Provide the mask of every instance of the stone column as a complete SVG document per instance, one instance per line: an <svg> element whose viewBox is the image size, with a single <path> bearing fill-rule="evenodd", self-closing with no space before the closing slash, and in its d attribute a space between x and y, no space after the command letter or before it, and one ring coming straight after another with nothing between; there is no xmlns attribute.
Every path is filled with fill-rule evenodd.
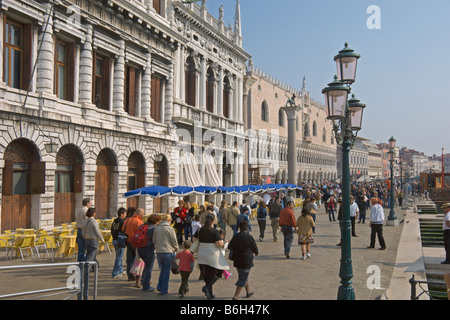
<svg viewBox="0 0 450 320"><path fill-rule="evenodd" d="M150 118L151 100L151 53L147 53L146 56L146 64L144 68L142 80L142 86L141 107L142 107L141 116L145 119L149 120Z"/></svg>
<svg viewBox="0 0 450 320"><path fill-rule="evenodd" d="M114 68L113 97L113 111L117 113L125 113L124 108L124 98L125 76L125 61L124 56L125 44L124 40L119 40L120 47L117 54L117 58L115 62Z"/></svg>
<svg viewBox="0 0 450 320"><path fill-rule="evenodd" d="M223 69L221 66L218 66L219 78L219 82L217 90L217 114L221 116L223 116L223 87L224 85L223 80L224 76Z"/></svg>
<svg viewBox="0 0 450 320"><path fill-rule="evenodd" d="M186 81L185 60L185 46L181 44L180 55L180 61L179 65L180 71L179 69L180 75L180 82L179 91L180 89L179 96L181 101L185 102Z"/></svg>
<svg viewBox="0 0 450 320"><path fill-rule="evenodd" d="M41 27L38 37L38 43L41 44L42 43L40 51L37 57L37 84L36 91L40 93L53 93L54 65L53 25L53 21L52 16L49 17L50 12L52 11L50 2L49 4L45 4L47 10L44 16L44 21L48 21L48 26L45 22Z"/></svg>
<svg viewBox="0 0 450 320"><path fill-rule="evenodd" d="M240 121L240 117L239 102L240 98L239 97L239 80L237 76L234 76L234 95L233 100L234 104L233 117L232 119L235 121Z"/></svg>
<svg viewBox="0 0 450 320"><path fill-rule="evenodd" d="M285 111L288 121L288 149L287 147L288 155L288 183L296 184L296 166L297 162L296 155L297 154L296 149L296 126L297 112L301 110L301 107L291 104L289 107L286 103L286 106L281 108Z"/></svg>
<svg viewBox="0 0 450 320"><path fill-rule="evenodd" d="M92 46L92 34L93 28L90 24L85 27L87 28L86 39L81 49L80 56L79 86L79 103L92 103L92 81L93 69Z"/></svg>
<svg viewBox="0 0 450 320"><path fill-rule="evenodd" d="M173 115L173 102L174 84L173 77L174 69L174 65L175 64L171 63L170 72L168 76L167 81L165 95L165 108L164 117L165 123L170 123L171 120Z"/></svg>
<svg viewBox="0 0 450 320"><path fill-rule="evenodd" d="M201 57L200 79L199 94L200 94L199 99L199 105L201 109L206 109L206 89L207 91L206 84L206 61L205 57Z"/></svg>

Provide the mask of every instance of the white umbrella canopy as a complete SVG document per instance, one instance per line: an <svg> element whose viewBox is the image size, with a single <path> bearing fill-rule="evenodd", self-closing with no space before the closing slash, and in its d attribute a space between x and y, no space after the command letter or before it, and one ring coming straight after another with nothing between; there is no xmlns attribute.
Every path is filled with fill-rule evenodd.
<svg viewBox="0 0 450 320"><path fill-rule="evenodd" d="M369 182L373 180L373 178L367 175L363 175L365 176L362 176L356 181L361 182Z"/></svg>

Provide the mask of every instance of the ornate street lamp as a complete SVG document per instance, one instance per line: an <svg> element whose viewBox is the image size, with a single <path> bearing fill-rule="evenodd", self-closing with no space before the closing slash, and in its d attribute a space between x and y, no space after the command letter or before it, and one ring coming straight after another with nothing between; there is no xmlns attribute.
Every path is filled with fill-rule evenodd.
<svg viewBox="0 0 450 320"><path fill-rule="evenodd" d="M327 87L321 90L325 97L325 102L328 115L328 119L332 120L336 141L342 148L342 184L343 216L341 222L341 258L340 271L341 285L339 288L337 296L338 300L354 300L355 296L352 283L351 237L350 202L350 182L349 153L357 136L358 132L361 128L364 105L353 95L352 99L348 100L348 95L351 90L350 86L355 79L357 63L360 55L348 48L347 42L344 49L339 52L333 59L336 61L338 74L333 82L329 83Z"/></svg>
<svg viewBox="0 0 450 320"><path fill-rule="evenodd" d="M395 147L396 141L392 136L389 140L389 149L388 155L390 163L391 187L390 185L390 212L388 218L388 224L393 225L397 224L396 223L397 218L395 214L394 207L394 191L393 193L394 185L394 179L393 172L395 157L395 153L394 149Z"/></svg>
<svg viewBox="0 0 450 320"><path fill-rule="evenodd" d="M334 58L336 62L337 66L337 75L339 80L345 83L350 85L355 81L357 65L358 60L360 57L360 55L356 53L352 49L348 48L348 43L345 43L345 48L340 51Z"/></svg>

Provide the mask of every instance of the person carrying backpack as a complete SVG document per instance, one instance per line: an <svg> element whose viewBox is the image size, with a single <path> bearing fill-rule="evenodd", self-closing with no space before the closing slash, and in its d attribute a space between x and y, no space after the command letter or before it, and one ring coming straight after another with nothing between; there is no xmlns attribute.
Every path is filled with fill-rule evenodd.
<svg viewBox="0 0 450 320"><path fill-rule="evenodd" d="M116 254L114 265L112 273L112 278L116 279L122 276L127 272L123 268L123 257L125 245L120 245L118 241L118 236L122 229L126 212L126 208L119 208L118 212L118 216L113 222L111 226L111 233Z"/></svg>
<svg viewBox="0 0 450 320"><path fill-rule="evenodd" d="M264 238L264 234L266 226L267 212L267 206L265 202L264 201L260 201L259 206L257 210L257 219L259 227L260 233L259 239L261 243Z"/></svg>
<svg viewBox="0 0 450 320"><path fill-rule="evenodd" d="M152 239L154 230L161 220L160 216L156 214L152 214L147 220L147 222L139 227L136 232L140 241L134 240L134 242L137 246L137 250L138 254L144 262L145 264L142 274L142 287L143 291L150 292L154 291L156 289L150 286L151 275L155 258L155 246Z"/></svg>

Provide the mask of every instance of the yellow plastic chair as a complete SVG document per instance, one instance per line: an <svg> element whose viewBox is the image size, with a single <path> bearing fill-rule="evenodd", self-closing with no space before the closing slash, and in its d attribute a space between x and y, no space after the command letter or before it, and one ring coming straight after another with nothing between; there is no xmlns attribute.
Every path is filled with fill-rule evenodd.
<svg viewBox="0 0 450 320"><path fill-rule="evenodd" d="M52 262L54 262L54 260L58 247L57 241L56 240L54 236L51 236L49 235L44 237L46 251L48 256L48 249L51 249L52 253ZM45 256L46 255L44 255L43 260Z"/></svg>
<svg viewBox="0 0 450 320"><path fill-rule="evenodd" d="M111 250L111 246L113 246L112 242L113 238L112 240L112 235L110 234L105 236L104 235L105 245L106 247L109 252L110 255L112 255Z"/></svg>
<svg viewBox="0 0 450 320"><path fill-rule="evenodd" d="M45 251L48 256L48 250L47 252L45 237L48 236L47 232L45 231L41 231L38 236L37 240L36 241L35 247L37 255L40 257L39 250L40 247L44 248Z"/></svg>
<svg viewBox="0 0 450 320"><path fill-rule="evenodd" d="M34 258L33 249L35 242L35 237L31 235L27 235L29 236L22 236L16 239L16 240L12 247L12 252L19 250L22 260L24 260L23 254L23 250L30 250L33 260Z"/></svg>
<svg viewBox="0 0 450 320"><path fill-rule="evenodd" d="M6 236L0 236L0 248L5 248L5 255L7 261L8 259L9 251L10 247L9 242L10 241L9 237L5 235Z"/></svg>

